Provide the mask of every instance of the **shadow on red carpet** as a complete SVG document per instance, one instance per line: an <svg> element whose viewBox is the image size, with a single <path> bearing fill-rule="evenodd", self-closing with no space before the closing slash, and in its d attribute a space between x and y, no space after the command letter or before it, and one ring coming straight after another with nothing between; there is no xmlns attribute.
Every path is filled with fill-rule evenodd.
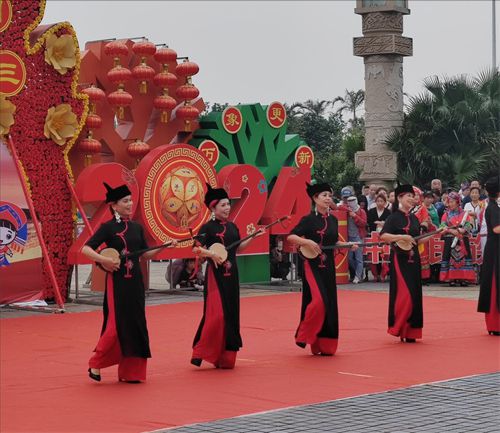
<svg viewBox="0 0 500 433"><path fill-rule="evenodd" d="M1 361L0 428L1 432L142 432L286 407L384 391L418 384L499 370L500 338L487 336L483 314L476 313L476 303L472 301L428 297L424 299L425 322L422 343L405 344L386 334L387 294L341 291L338 296L341 315L339 348L335 357L313 357L310 352L295 346L293 337L299 316L300 293L244 298L241 305L241 321L244 346L239 353L235 370L218 370L207 364L198 369L190 365L191 343L202 312L202 303L196 302L148 307L147 313L153 357L148 365L148 381L142 384L117 383L117 367L102 370L102 383L92 382L87 375L87 361L97 340L101 322L101 312L5 319L0 322Z"/></svg>

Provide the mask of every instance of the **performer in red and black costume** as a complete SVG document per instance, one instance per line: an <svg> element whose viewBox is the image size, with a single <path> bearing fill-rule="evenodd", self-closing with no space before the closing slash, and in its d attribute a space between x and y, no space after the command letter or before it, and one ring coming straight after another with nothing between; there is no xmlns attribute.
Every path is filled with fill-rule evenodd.
<svg viewBox="0 0 500 433"><path fill-rule="evenodd" d="M500 273L500 208L498 202L500 196L499 192L500 188L500 180L497 176L486 182L485 186L489 197L489 202L485 212L485 218L487 226L487 240L484 252L480 278L480 289L478 307L478 312L484 312L487 329L490 335L500 336L500 293L499 289Z"/></svg>
<svg viewBox="0 0 500 433"><path fill-rule="evenodd" d="M413 237L420 235L420 224L417 218L411 211L414 205L414 191L412 185L399 185L395 191L395 199L392 213L386 220L380 236L381 240L389 243L401 241L411 242L412 246L411 251L402 251L395 246L391 249L390 262L390 281L388 327L388 333L395 336L399 336L402 342L413 343L418 339L422 338L423 318L422 298L421 265L417 242Z"/></svg>
<svg viewBox="0 0 500 433"><path fill-rule="evenodd" d="M334 250L324 247L330 247L338 243L338 221L330 212L332 201L333 191L330 185L326 183L318 183L314 185L307 184L307 193L314 203L315 208L313 212L303 217L287 238L288 242L300 246L310 246L318 255L315 259L304 259L304 266L300 322L295 335L296 344L304 349L310 343L311 352L315 355L333 356L337 349L339 331L337 297L336 277L334 257Z"/></svg>
<svg viewBox="0 0 500 433"><path fill-rule="evenodd" d="M203 201L212 212L212 218L202 226L198 234L198 238L203 240L201 244L192 249L195 254L210 258L207 263L204 287L204 301L203 316L194 339L191 363L199 367L203 360L212 363L216 368L234 369L237 353L242 346L242 339L240 333L240 297L239 278L236 257L236 252L242 250L250 243L251 239L244 241L236 248L231 248L228 252L227 260L223 260L221 256L209 249L215 242L227 246L241 239L238 228L235 224L228 220L231 206L227 193L223 188L212 189L207 183L208 190Z"/></svg>
<svg viewBox="0 0 500 433"><path fill-rule="evenodd" d="M147 358L151 357L145 311L145 291L138 257L122 260L106 257L95 251L102 245L115 249L121 253L131 253L148 247L145 238L142 226L130 220L133 204L130 190L125 184L113 189L105 183L106 191L106 203L110 203L110 208L113 218L100 226L82 249L82 253L94 261L114 269L106 275L103 308L104 319L100 338L89 362L89 377L97 381L101 380L100 369L118 364L118 377L120 381L137 383L146 379ZM151 251L143 255L147 258L152 257L157 251Z"/></svg>

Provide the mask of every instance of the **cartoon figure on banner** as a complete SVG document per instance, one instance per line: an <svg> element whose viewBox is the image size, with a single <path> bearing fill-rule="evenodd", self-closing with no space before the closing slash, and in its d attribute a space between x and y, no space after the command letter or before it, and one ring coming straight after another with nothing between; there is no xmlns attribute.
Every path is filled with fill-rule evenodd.
<svg viewBox="0 0 500 433"><path fill-rule="evenodd" d="M6 266L10 265L7 256L12 257L15 252L21 252L26 244L28 231L27 230L27 220L23 211L17 206L11 203L5 202L0 202L0 268Z"/></svg>
<svg viewBox="0 0 500 433"><path fill-rule="evenodd" d="M167 220L171 224L182 229L186 229L200 216L201 208L204 198L204 190L200 179L197 173L193 169L183 166L172 169L166 176L160 189L159 196L161 210L162 214Z"/></svg>

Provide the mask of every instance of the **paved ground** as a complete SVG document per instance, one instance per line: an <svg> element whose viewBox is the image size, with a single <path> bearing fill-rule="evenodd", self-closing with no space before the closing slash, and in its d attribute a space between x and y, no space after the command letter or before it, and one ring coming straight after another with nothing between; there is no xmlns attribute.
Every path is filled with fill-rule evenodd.
<svg viewBox="0 0 500 433"><path fill-rule="evenodd" d="M154 432L197 433L307 433L446 433L483 433L498 432L500 427L500 373L494 373L434 383L381 393L279 410L164 430L158 430Z"/></svg>

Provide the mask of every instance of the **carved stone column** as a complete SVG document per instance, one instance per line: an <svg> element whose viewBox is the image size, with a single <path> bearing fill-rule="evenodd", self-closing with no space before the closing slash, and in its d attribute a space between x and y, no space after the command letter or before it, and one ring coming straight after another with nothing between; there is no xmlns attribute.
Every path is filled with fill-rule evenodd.
<svg viewBox="0 0 500 433"><path fill-rule="evenodd" d="M412 39L401 36L403 31L403 15L410 13L406 0L357 0L357 6L354 12L362 15L363 37L354 38L354 55L363 57L365 66L365 150L355 154L355 165L362 170L360 179L369 183L392 184L396 178L397 170L397 153L388 150L383 141L394 128L401 128L403 123L403 56L412 56Z"/></svg>

